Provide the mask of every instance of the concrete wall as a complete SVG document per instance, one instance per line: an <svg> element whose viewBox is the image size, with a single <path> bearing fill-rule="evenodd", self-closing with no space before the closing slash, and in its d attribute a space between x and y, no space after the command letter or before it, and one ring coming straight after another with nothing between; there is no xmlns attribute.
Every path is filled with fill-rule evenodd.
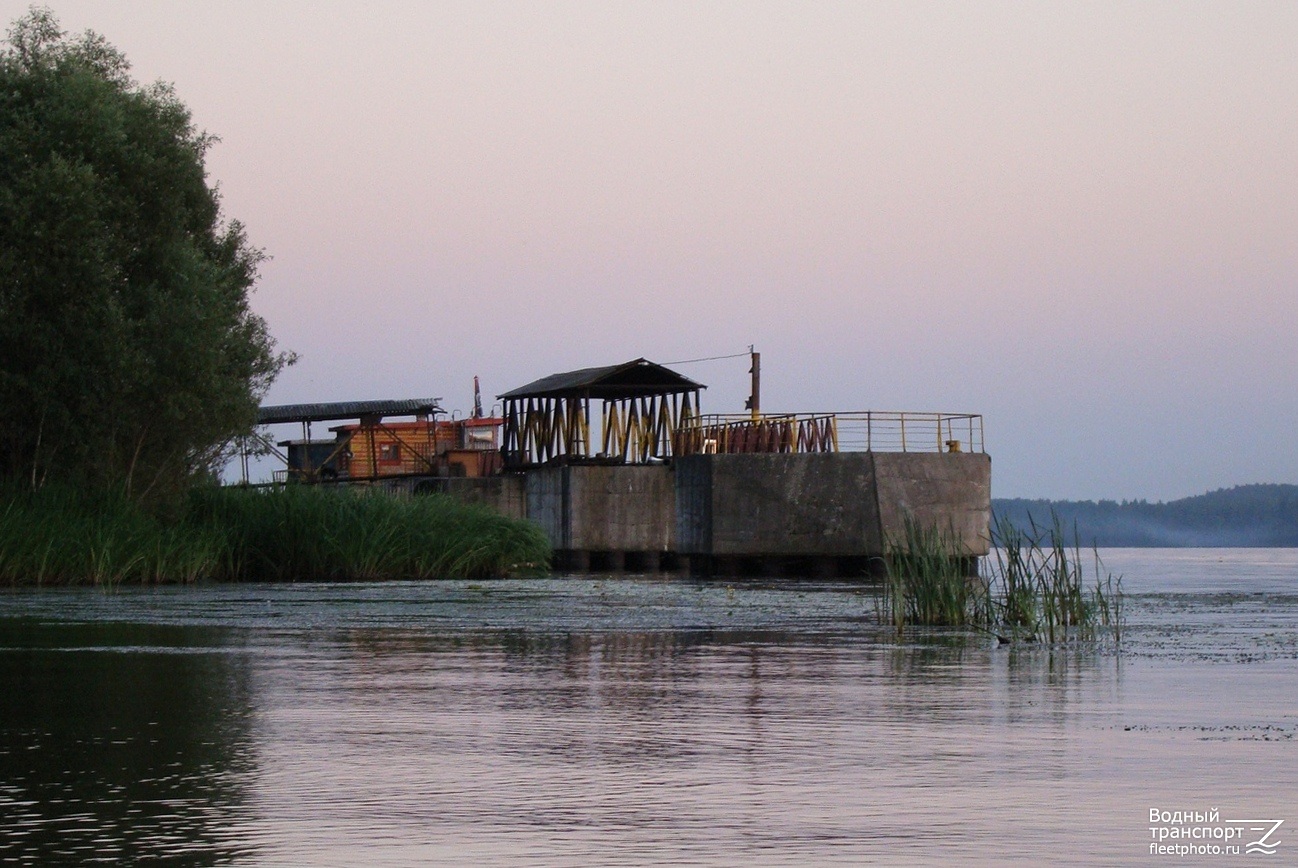
<svg viewBox="0 0 1298 868"><path fill-rule="evenodd" d="M641 465L609 466L578 465L531 470L525 474L527 517L542 527L554 548L561 550L657 552L673 551L675 544L675 490L672 469L665 465Z"/></svg>
<svg viewBox="0 0 1298 868"><path fill-rule="evenodd" d="M716 462L709 456L697 455L676 458L673 463L675 478L675 535L677 551L683 554L709 554L713 549L713 470Z"/></svg>
<svg viewBox="0 0 1298 868"><path fill-rule="evenodd" d="M953 536L964 547L964 554L982 556L989 552L990 497L990 457L985 453L874 453L876 486L881 535L884 542L904 538L906 517L922 525Z"/></svg>
<svg viewBox="0 0 1298 868"><path fill-rule="evenodd" d="M578 466L539 468L521 475L436 480L441 489L467 502L482 503L512 517L529 519L541 527L556 550L596 552L661 552L724 557L856 557L883 554L889 540L903 537L907 518L955 536L968 556L987 554L990 513L990 457L981 453L841 453L821 454L697 455L677 458L672 466Z"/></svg>
<svg viewBox="0 0 1298 868"><path fill-rule="evenodd" d="M900 538L908 516L922 525L953 533L967 555L986 555L990 504L990 459L987 455L963 453L841 453L809 454L702 455L679 458L675 461L678 551L684 554L727 556L855 556L883 554L888 540Z"/></svg>
<svg viewBox="0 0 1298 868"><path fill-rule="evenodd" d="M678 481L677 520L682 553L721 555L804 555L829 556L874 553L880 549L878 513L874 499L874 467L869 453L843 453L835 454L760 454L687 456L676 460Z"/></svg>
<svg viewBox="0 0 1298 868"><path fill-rule="evenodd" d="M571 549L566 492L567 468L561 467L534 468L521 476L525 485L526 518L539 525L553 548L560 550Z"/></svg>
<svg viewBox="0 0 1298 868"><path fill-rule="evenodd" d="M485 505L506 516L517 519L527 518L527 500L525 494L525 481L522 477L510 475L487 477L470 477L440 478L421 481L417 486L419 490L428 490L448 494L465 503Z"/></svg>

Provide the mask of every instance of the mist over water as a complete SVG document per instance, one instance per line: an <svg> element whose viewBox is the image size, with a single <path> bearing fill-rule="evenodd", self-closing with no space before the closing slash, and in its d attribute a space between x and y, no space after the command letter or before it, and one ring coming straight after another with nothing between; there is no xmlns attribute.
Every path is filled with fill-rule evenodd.
<svg viewBox="0 0 1298 868"><path fill-rule="evenodd" d="M1124 648L1000 648L977 636L934 629L899 637L875 624L873 588L843 582L696 583L684 578L587 576L524 581L13 591L0 594L0 863L40 865L163 859L181 865L760 864L1136 863L1148 860L1149 809L1202 808L1284 818L1297 794L1298 550L1114 550L1101 553L1131 592Z"/></svg>

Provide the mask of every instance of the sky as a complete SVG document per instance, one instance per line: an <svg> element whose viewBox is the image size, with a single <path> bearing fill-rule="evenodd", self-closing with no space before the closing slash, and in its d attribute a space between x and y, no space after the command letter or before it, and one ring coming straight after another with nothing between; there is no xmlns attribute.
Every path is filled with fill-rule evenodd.
<svg viewBox="0 0 1298 868"><path fill-rule="evenodd" d="M644 358L666 362L760 350L764 411L899 410L983 413L995 497L1168 500L1244 483L1298 481L1298 3L724 2L98 2L50 1L66 30L95 29L126 54L139 81L171 81L199 127L220 137L206 163L225 209L269 255L252 302L282 346L301 357L273 386L266 404L437 396L448 409L470 409L474 374L490 397L554 372ZM740 412L748 392L748 360L740 357L678 367L706 385L705 412ZM0 17L11 23L29 4L0 0Z"/></svg>

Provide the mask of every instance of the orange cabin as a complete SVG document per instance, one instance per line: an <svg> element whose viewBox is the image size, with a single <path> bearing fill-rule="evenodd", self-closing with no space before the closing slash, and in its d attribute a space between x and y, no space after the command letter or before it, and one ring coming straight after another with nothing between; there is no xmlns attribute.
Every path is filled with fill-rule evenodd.
<svg viewBox="0 0 1298 868"><path fill-rule="evenodd" d="M403 422L386 422L380 419L362 419L360 423L330 428L337 436L337 464L340 477L354 479L412 475L460 476L471 477L490 475L500 470L499 433L503 418L480 417L457 420L438 421L426 418Z"/></svg>

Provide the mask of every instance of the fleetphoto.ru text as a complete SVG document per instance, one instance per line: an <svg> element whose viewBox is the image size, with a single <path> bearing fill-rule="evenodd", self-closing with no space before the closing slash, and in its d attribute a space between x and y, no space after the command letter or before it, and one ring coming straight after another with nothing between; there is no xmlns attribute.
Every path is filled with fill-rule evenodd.
<svg viewBox="0 0 1298 868"><path fill-rule="evenodd" d="M1280 844L1279 831L1284 819L1222 819L1219 809L1170 811L1152 807L1149 811L1150 855L1179 857L1200 856L1275 855Z"/></svg>

